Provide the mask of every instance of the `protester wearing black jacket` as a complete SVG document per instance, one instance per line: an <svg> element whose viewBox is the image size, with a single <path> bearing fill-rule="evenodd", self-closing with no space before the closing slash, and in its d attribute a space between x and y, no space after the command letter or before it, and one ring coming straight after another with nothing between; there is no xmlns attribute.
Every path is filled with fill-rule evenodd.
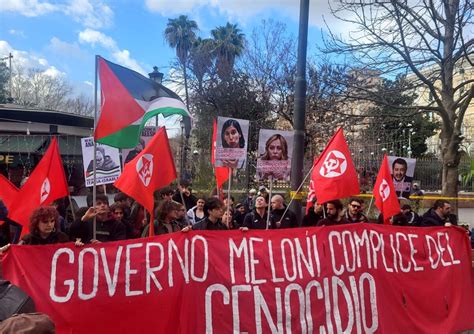
<svg viewBox="0 0 474 334"><path fill-rule="evenodd" d="M126 230L125 225L114 218L109 208L107 195L97 194L96 199L96 207L90 207L83 216L78 219L70 228L70 238L73 240L81 239L82 243L105 242L109 241L126 240ZM93 221L95 215L96 217L96 239L93 239Z"/></svg>
<svg viewBox="0 0 474 334"><path fill-rule="evenodd" d="M267 202L263 196L257 196L255 203L255 209L247 214L244 219L243 227L249 229L267 229Z"/></svg>
<svg viewBox="0 0 474 334"><path fill-rule="evenodd" d="M453 225L457 225L457 220L452 218L451 210L451 206L449 202L445 200L436 200L433 205L433 207L428 210L422 217L421 226L425 227L432 226L444 226L447 224Z"/></svg>
<svg viewBox="0 0 474 334"><path fill-rule="evenodd" d="M191 226L193 230L227 230L228 228L222 221L222 217L224 213L225 208L224 204L220 199L216 198L210 198L204 205L204 211L206 215L205 219ZM190 230L187 227L186 230Z"/></svg>
<svg viewBox="0 0 474 334"><path fill-rule="evenodd" d="M342 213L343 207L342 202L339 200L331 200L333 201L329 201L326 203L327 213L327 218L323 219L318 222L317 226L331 226L345 224L350 224L351 222L345 218L344 218Z"/></svg>
<svg viewBox="0 0 474 334"><path fill-rule="evenodd" d="M271 200L271 205L272 209L270 213L270 221L272 228L291 228L298 227L298 224L296 216L292 211L286 210L286 206L285 206L283 197L280 195L274 195Z"/></svg>
<svg viewBox="0 0 474 334"><path fill-rule="evenodd" d="M177 202L179 203L183 203L185 206L186 212L190 209L196 206L197 202L197 198L192 194L188 183L184 181L181 181L179 188L173 196L172 199Z"/></svg>
<svg viewBox="0 0 474 334"><path fill-rule="evenodd" d="M303 217L302 226L305 227L317 226L317 224L320 220L324 219L324 215L323 210L324 209L323 205L319 204L318 205L315 199L313 202L313 206L309 208L308 213Z"/></svg>

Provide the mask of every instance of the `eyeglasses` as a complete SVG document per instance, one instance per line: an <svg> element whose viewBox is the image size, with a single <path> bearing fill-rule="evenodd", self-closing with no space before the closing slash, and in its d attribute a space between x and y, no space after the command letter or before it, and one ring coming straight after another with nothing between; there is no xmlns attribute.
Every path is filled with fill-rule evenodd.
<svg viewBox="0 0 474 334"><path fill-rule="evenodd" d="M360 205L356 205L352 204L350 205L354 208L360 209L362 207Z"/></svg>

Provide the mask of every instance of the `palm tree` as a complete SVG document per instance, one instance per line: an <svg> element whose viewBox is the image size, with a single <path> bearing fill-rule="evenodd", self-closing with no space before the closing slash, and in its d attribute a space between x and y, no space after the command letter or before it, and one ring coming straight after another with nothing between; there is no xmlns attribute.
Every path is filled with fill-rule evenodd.
<svg viewBox="0 0 474 334"><path fill-rule="evenodd" d="M189 20L186 15L181 15L175 19L168 19L168 23L164 32L164 36L170 47L175 48L176 50L176 54L182 67L184 81L186 100L186 104L189 110L189 101L186 69L190 50L196 39L196 33L199 29L197 23L193 20Z"/></svg>
<svg viewBox="0 0 474 334"><path fill-rule="evenodd" d="M196 77L198 84L198 89L201 93L202 89L202 85L205 74L209 72L213 62L211 55L214 48L214 41L211 39L205 39L197 38L193 45L192 49L190 51L190 57L189 61L190 68Z"/></svg>
<svg viewBox="0 0 474 334"><path fill-rule="evenodd" d="M221 26L216 28L211 31L212 36L214 39L215 45L214 54L216 58L216 64L219 77L221 78L229 77L234 67L235 59L241 55L244 49L245 40L245 36L237 26L237 24L232 24L228 23L224 26Z"/></svg>

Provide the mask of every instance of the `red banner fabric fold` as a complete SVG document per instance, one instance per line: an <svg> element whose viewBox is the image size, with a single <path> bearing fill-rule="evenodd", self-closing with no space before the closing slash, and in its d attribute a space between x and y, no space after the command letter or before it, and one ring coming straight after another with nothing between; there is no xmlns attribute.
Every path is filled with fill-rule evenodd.
<svg viewBox="0 0 474 334"><path fill-rule="evenodd" d="M357 173L351 157L350 151L344 136L342 128L339 128L337 132L333 136L315 164L314 168L311 175L311 179L314 183L315 193L317 198L317 202L321 204L331 200L344 198L353 195L359 194L360 191Z"/></svg>
<svg viewBox="0 0 474 334"><path fill-rule="evenodd" d="M146 146L135 158L125 165L122 175L115 181L114 185L123 192L133 198L147 210L153 213L154 205L154 191L170 184L177 176L172 153L167 136L166 129L162 126Z"/></svg>
<svg viewBox="0 0 474 334"><path fill-rule="evenodd" d="M55 200L69 195L68 186L56 138L53 138L48 149L23 186L21 187L12 203L8 208L9 212L8 217L14 221L23 225L22 234L23 235L29 232L29 219L32 211L40 206L50 205Z"/></svg>
<svg viewBox="0 0 474 334"><path fill-rule="evenodd" d="M393 184L392 177L390 173L389 165L387 155L385 155L382 162L374 187L373 193L375 198L375 204L384 217L384 223L388 224L391 217L399 213L400 213L400 206L396 192Z"/></svg>
<svg viewBox="0 0 474 334"><path fill-rule="evenodd" d="M233 332L262 333L278 332L309 333L427 333L436 334L455 333L474 328L472 309L474 299L469 241L464 229L455 227L412 228L360 223L341 226L291 229L291 239L287 230L251 231L202 231L180 232L147 238L97 244L79 248L69 244L42 246L12 246L1 263L4 277L25 290L34 300L38 311L48 314L56 324L58 333L229 333Z"/></svg>

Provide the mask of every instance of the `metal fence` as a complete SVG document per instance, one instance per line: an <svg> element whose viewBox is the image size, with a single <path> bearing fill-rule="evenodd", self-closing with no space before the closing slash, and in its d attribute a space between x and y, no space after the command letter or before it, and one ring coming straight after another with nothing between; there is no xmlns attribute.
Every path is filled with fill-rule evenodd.
<svg viewBox="0 0 474 334"><path fill-rule="evenodd" d="M440 159L436 157L425 157L416 159L416 166L413 180L420 184L421 189L425 191L434 192L441 191L442 187L442 163ZM362 192L372 192L382 157L376 157L361 155L354 155L353 160L359 175L359 179ZM251 188L257 188L262 185L269 187L268 181L257 181L255 178L255 164L250 161L247 169L237 171L233 178L232 185L232 192L244 193ZM468 178L466 177L469 173L474 174L474 159L464 155L460 162L459 171L460 174L458 187L459 191L474 192L474 177ZM209 162L201 160L201 168L197 167L193 184L196 188L201 190L210 189L214 183L213 178L213 172ZM286 192L290 190L290 183L285 181L275 181L272 186L276 192ZM313 161L305 160L304 176L310 169ZM309 182L308 177L302 190L306 192ZM202 164L206 164L205 168Z"/></svg>

